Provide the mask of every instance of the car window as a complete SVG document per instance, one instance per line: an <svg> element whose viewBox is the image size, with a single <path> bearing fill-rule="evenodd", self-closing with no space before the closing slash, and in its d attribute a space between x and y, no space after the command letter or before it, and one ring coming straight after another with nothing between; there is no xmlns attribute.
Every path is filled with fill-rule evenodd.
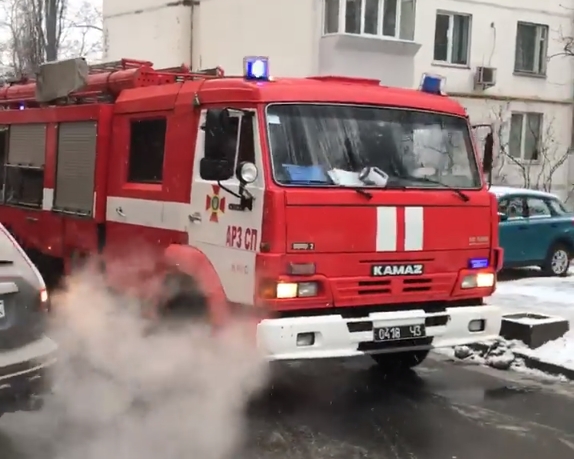
<svg viewBox="0 0 574 459"><path fill-rule="evenodd" d="M546 217L550 217L551 215L550 209L546 203L544 199L540 198L532 197L527 197L527 215L529 218Z"/></svg>
<svg viewBox="0 0 574 459"><path fill-rule="evenodd" d="M507 216L507 218L524 218L524 210L523 201L522 197L511 197L509 198L504 198L499 201L498 212L503 214Z"/></svg>
<svg viewBox="0 0 574 459"><path fill-rule="evenodd" d="M555 215L565 215L569 213L563 204L557 199L549 199L548 198L547 203L551 210Z"/></svg>

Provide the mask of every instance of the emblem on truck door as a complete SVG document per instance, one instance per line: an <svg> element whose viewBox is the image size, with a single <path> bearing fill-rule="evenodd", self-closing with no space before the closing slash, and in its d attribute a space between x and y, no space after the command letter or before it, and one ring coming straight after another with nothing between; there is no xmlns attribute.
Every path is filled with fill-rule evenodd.
<svg viewBox="0 0 574 459"><path fill-rule="evenodd" d="M211 195L207 195L206 198L205 210L210 212L210 217L209 221L213 222L218 223L219 219L219 214L225 212L225 205L226 201L225 197L220 197L220 187L216 185L212 185L212 189L213 193Z"/></svg>
<svg viewBox="0 0 574 459"><path fill-rule="evenodd" d="M422 275L424 272L424 266L421 264L394 264L392 265L373 265L371 269L371 275L376 277L391 276L411 276Z"/></svg>

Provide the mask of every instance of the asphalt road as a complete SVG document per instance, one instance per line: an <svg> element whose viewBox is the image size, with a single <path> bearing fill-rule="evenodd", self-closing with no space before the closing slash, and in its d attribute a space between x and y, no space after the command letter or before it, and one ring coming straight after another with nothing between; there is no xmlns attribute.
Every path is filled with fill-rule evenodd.
<svg viewBox="0 0 574 459"><path fill-rule="evenodd" d="M518 374L448 362L441 358L431 358L418 370L396 379L387 379L367 360L298 363L288 368L282 368L275 380L273 389L250 407L245 447L233 457L242 459L450 459L539 459L546 456L555 459L571 459L574 455L574 385L526 378ZM36 418L42 414L22 414L4 416L0 422L0 459L55 459L50 454L50 445L58 439L39 433Z"/></svg>

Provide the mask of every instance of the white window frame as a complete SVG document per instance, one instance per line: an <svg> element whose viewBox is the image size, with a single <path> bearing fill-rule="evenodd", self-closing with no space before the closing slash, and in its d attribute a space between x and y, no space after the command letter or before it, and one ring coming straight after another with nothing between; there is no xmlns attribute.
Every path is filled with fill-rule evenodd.
<svg viewBox="0 0 574 459"><path fill-rule="evenodd" d="M323 1L322 27L321 31L322 35L346 34L351 35L359 35L371 37L377 37L392 40L396 40L410 42L415 40L404 39L400 38L400 22L402 10L402 0L397 0L397 6L395 18L395 32L394 36L387 35L383 35L383 18L384 4L385 0L378 0L379 4L377 22L377 34L364 33L365 23L365 14L366 0L361 0L361 13L359 33L345 33L346 19L346 0L339 0L339 10L338 31L335 32L325 33L326 17L326 1ZM415 1L415 9L416 7L416 0ZM416 13L415 15L415 22L416 20Z"/></svg>
<svg viewBox="0 0 574 459"><path fill-rule="evenodd" d="M529 116L535 115L540 117L540 131L537 138L538 143L537 147L539 150L541 146L544 121L544 114L539 112L529 112L513 111L510 116L518 115L522 116L522 125L520 141L520 156L516 157L512 156L516 160L533 163L540 161L540 158L534 159L527 159L525 156L525 141L526 129L529 129L529 125L528 120ZM509 133L509 140L512 135L512 122L510 122ZM511 151L508 151L509 156Z"/></svg>
<svg viewBox="0 0 574 459"><path fill-rule="evenodd" d="M472 15L467 13L453 12L454 11L437 10L435 17L435 31L436 29L436 20L438 15L449 16L449 28L447 37L448 41L447 52L447 57L446 61L434 60L434 62L440 63L444 63L455 66L468 67L470 60L470 56L472 32ZM453 63L452 60L453 43L454 33L454 16L467 17L469 21L467 43L467 62L463 64ZM433 58L434 56L434 48L435 44L433 41Z"/></svg>
<svg viewBox="0 0 574 459"><path fill-rule="evenodd" d="M530 75L545 76L547 68L548 44L549 30L549 26L545 24L533 23L518 20L517 25L515 41L515 48L518 44L518 30L521 25L536 27L536 43L535 47L532 51L534 54L534 66L536 70L532 71L521 69L517 69L517 60L515 55L514 69L514 73L526 75ZM541 47L543 47L543 52L542 63L541 61Z"/></svg>

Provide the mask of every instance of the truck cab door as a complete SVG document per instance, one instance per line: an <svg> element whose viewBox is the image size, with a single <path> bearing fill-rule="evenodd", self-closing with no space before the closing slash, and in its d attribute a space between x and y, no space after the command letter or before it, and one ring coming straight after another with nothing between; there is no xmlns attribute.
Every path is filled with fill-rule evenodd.
<svg viewBox="0 0 574 459"><path fill-rule="evenodd" d="M258 124L255 111L232 111L227 128L224 133L219 126L215 126L219 109L202 109L197 135L188 219L187 223L189 244L197 248L205 254L218 274L225 292L229 301L242 304L253 304L255 284L255 268L256 254L259 250L263 214L264 182L263 166ZM254 162L258 170L258 176L253 183L246 185L245 189L253 196L252 209L241 209L238 195L241 184L235 175L219 182L204 179L200 173L200 160L205 157L216 157L222 154L222 147L226 156L234 161L236 168L242 161Z"/></svg>

